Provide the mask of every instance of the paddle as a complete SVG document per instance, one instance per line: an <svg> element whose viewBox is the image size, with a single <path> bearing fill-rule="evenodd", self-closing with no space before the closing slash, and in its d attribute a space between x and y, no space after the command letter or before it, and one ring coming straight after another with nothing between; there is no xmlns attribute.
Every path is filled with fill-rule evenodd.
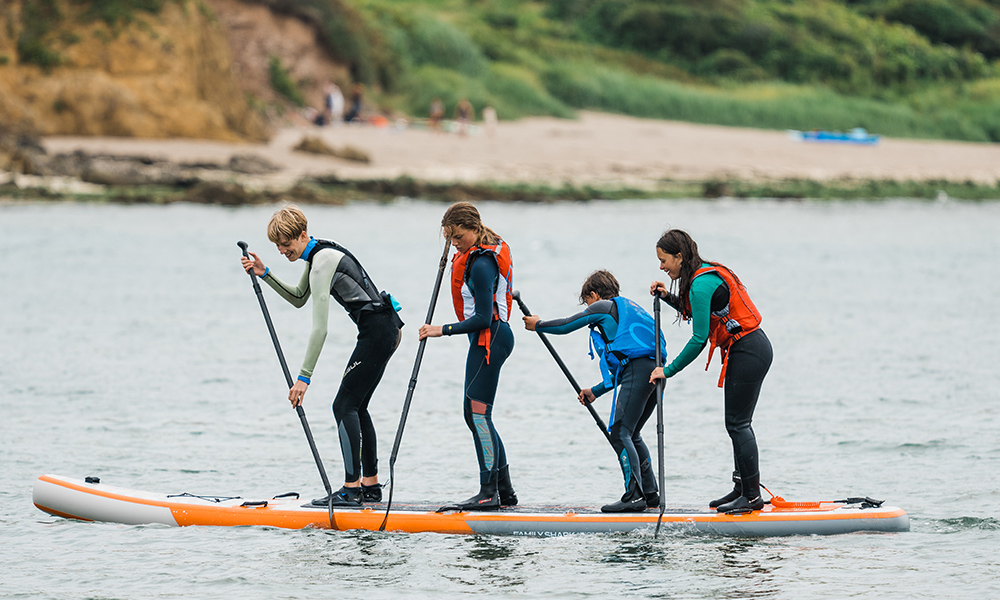
<svg viewBox="0 0 1000 600"><path fill-rule="evenodd" d="M664 469L664 450L663 395L665 380L661 379L656 382L657 410L657 434L658 456L659 512L654 538L658 536L665 508ZM661 330L660 297L658 292L654 297L655 357L655 367L662 367L664 359L661 353L660 339L662 334Z"/></svg>
<svg viewBox="0 0 1000 600"><path fill-rule="evenodd" d="M332 489L309 426L303 407L299 404L295 407L303 428L327 494L328 508L331 529L337 529L333 514L332 495ZM293 386L293 381L291 376L272 322L256 276L251 270L249 274L275 349L289 389ZM249 258L247 242L242 241L236 243L241 249L244 257Z"/></svg>
<svg viewBox="0 0 1000 600"><path fill-rule="evenodd" d="M560 368L578 395L581 392L581 388L557 352L543 333L535 331L539 337L557 363ZM605 424L591 404L589 402L584 404L610 444L611 442L611 437ZM514 290L512 296L525 316L532 316L531 312L521 298L519 290Z"/></svg>
<svg viewBox="0 0 1000 600"><path fill-rule="evenodd" d="M390 478L389 491L385 516L378 530L384 532L391 507L395 480L394 475L394 467L413 395L417 382L417 378L426 344L427 338L420 340L406 395L389 462ZM436 305L451 244L446 240L427 313L424 323L430 325Z"/></svg>

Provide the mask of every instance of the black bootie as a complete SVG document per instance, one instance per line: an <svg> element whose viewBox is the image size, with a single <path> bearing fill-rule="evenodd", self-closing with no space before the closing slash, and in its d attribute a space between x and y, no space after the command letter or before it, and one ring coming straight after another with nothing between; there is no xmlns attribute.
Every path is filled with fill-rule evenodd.
<svg viewBox="0 0 1000 600"><path fill-rule="evenodd" d="M742 478L742 487L740 496L731 502L723 504L717 507L717 512L737 514L763 509L764 503L760 495L759 477L759 473L751 476L746 476Z"/></svg>
<svg viewBox="0 0 1000 600"><path fill-rule="evenodd" d="M332 506L347 507L356 507L362 505L362 491L360 487L350 487L344 486L332 494ZM324 507L331 503L329 495L325 497L312 500L311 505L318 506Z"/></svg>
<svg viewBox="0 0 1000 600"><path fill-rule="evenodd" d="M742 481L738 471L733 471L732 479L735 485L733 490L726 495L709 503L709 508L717 508L722 505L734 501L742 495Z"/></svg>
<svg viewBox="0 0 1000 600"><path fill-rule="evenodd" d="M499 495L497 489L497 474L493 474L492 478L486 484L482 484L480 491L477 495L462 502L455 504L452 509L464 511L488 511L497 510L501 507Z"/></svg>
<svg viewBox="0 0 1000 600"><path fill-rule="evenodd" d="M626 492L618 502L602 506L601 511L605 513L638 512L644 511L647 507L647 502L640 486L632 479Z"/></svg>
<svg viewBox="0 0 1000 600"><path fill-rule="evenodd" d="M365 503L380 503L382 500L382 484L367 485L363 484L361 485L363 501Z"/></svg>
<svg viewBox="0 0 1000 600"><path fill-rule="evenodd" d="M497 489L501 506L517 506L518 500L515 491L512 486L509 473L509 466L505 466L498 471Z"/></svg>

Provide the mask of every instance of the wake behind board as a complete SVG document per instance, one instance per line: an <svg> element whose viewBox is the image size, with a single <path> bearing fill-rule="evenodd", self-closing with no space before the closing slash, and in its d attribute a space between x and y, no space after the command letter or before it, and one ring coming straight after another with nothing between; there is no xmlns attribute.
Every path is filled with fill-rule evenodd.
<svg viewBox="0 0 1000 600"><path fill-rule="evenodd" d="M150 493L53 475L43 475L36 480L32 494L35 507L53 515L73 519L130 524L161 524L173 526L260 526L293 529L305 528L378 530L385 515L385 504L366 505L358 508L335 508L332 525L326 507L313 507L296 495L265 499ZM539 536L556 536L565 534L627 532L655 528L659 510L649 509L641 513L608 514L591 507L516 506L493 512L436 512L438 505L394 504L386 525L386 531ZM765 505L764 509L741 515L720 514L708 508L667 508L660 527L667 532L759 537L795 535L836 534L866 531L892 532L909 531L908 515L902 509L861 503L822 502L790 507Z"/></svg>

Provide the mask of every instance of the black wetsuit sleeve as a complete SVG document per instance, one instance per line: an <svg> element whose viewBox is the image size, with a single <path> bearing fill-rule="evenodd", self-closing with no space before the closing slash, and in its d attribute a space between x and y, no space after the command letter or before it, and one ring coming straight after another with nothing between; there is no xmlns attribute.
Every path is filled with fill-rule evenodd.
<svg viewBox="0 0 1000 600"><path fill-rule="evenodd" d="M484 256L480 256L475 259L470 268L469 285L473 293L475 302L475 313L466 320L442 326L443 335L451 335L477 332L487 328L491 325L493 317L493 287L498 279L499 271L495 260L484 259Z"/></svg>
<svg viewBox="0 0 1000 600"><path fill-rule="evenodd" d="M670 306L679 312L683 312L683 308L679 296L670 292L665 292L661 297L662 300Z"/></svg>

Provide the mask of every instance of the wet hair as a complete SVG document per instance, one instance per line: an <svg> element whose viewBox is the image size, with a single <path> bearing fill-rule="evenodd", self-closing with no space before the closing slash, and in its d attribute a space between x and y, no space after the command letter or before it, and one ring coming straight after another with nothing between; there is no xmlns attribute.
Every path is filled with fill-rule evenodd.
<svg viewBox="0 0 1000 600"><path fill-rule="evenodd" d="M677 287L677 294L684 309L682 313L685 318L690 318L691 312L689 293L695 272L705 263L720 266L716 263L702 259L699 253L697 244L686 231L671 228L663 233L655 246L666 254L675 255L680 253L682 259L679 279L671 282L671 293Z"/></svg>
<svg viewBox="0 0 1000 600"><path fill-rule="evenodd" d="M606 270L597 270L590 274L582 285L580 296L581 303L585 304L587 298L592 293L596 293L602 299L610 299L619 295L620 287L618 282L612 273Z"/></svg>
<svg viewBox="0 0 1000 600"><path fill-rule="evenodd" d="M295 204L288 204L278 209L272 216L267 228L268 239L273 243L286 243L299 237L301 233L307 231L307 220L303 212Z"/></svg>
<svg viewBox="0 0 1000 600"><path fill-rule="evenodd" d="M475 231L477 235L476 245L496 245L501 239L499 235L483 224L478 210L471 204L467 202L458 202L449 207L442 218L441 224L446 236L450 238L453 234L453 228L458 227L468 230Z"/></svg>

